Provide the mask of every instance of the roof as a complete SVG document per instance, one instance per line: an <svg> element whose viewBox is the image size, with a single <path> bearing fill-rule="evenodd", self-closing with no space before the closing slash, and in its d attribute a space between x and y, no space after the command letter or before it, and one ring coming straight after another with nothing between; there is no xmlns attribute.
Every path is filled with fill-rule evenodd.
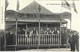
<svg viewBox="0 0 80 52"><path fill-rule="evenodd" d="M39 13L39 5L41 9L40 12L40 13L49 14L50 14L54 13L50 11L35 1L34 1L27 6L18 12L21 13Z"/></svg>
<svg viewBox="0 0 80 52"><path fill-rule="evenodd" d="M13 10L8 10L6 11L7 17L8 18L7 21L11 21L12 20L12 21L15 21L15 17L18 17L20 19L19 21L21 20L22 21L24 20L24 21L30 21L31 20L31 21L35 21L38 20L39 21L38 19L35 18L32 20L32 18L30 20L26 18L26 20L25 19L20 19L20 17L18 16L18 13L23 13L24 14L26 13L26 14L32 14L33 13L33 14L36 14L39 13L39 10L38 9L39 9L39 6L40 6L41 10L40 12L42 15L61 15L62 14L64 15L63 18L66 18L69 19L71 15L68 14L71 14L69 12L64 12L64 13L54 13L48 10L49 10L42 6L43 6L36 2L36 1L34 1L27 6L23 8L22 10L19 11L19 12L13 11ZM60 22L57 17L57 20L54 20L50 18L50 20L49 19L45 18L45 20L43 20L41 18L42 22L44 21L44 22ZM64 21L63 22L66 21L63 19ZM46 21L47 19L48 21ZM21 17L24 18L24 17ZM17 14L17 15L16 14ZM55 18L55 17L54 17ZM60 17L59 18L60 18ZM36 20L35 20L36 19ZM51 21L52 20L52 21ZM66 22L67 22L67 21Z"/></svg>

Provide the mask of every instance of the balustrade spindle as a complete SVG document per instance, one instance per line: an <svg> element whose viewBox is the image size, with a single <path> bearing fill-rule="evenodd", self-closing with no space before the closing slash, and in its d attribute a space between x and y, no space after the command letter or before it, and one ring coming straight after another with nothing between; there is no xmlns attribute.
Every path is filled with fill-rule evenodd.
<svg viewBox="0 0 80 52"><path fill-rule="evenodd" d="M44 44L47 44L45 43L46 41L46 36L44 34Z"/></svg>
<svg viewBox="0 0 80 52"><path fill-rule="evenodd" d="M57 44L57 35L55 35L55 44Z"/></svg>
<svg viewBox="0 0 80 52"><path fill-rule="evenodd" d="M60 34L59 36L59 45L60 43Z"/></svg>
<svg viewBox="0 0 80 52"><path fill-rule="evenodd" d="M49 40L50 39L49 43L51 46L51 34L50 36Z"/></svg>
<svg viewBox="0 0 80 52"><path fill-rule="evenodd" d="M49 39L47 34L47 45L49 43Z"/></svg>
<svg viewBox="0 0 80 52"><path fill-rule="evenodd" d="M54 39L54 34L53 37L53 45L54 43L55 40Z"/></svg>
<svg viewBox="0 0 80 52"><path fill-rule="evenodd" d="M21 35L20 37L20 46L21 44Z"/></svg>
<svg viewBox="0 0 80 52"><path fill-rule="evenodd" d="M20 34L18 40L19 38L19 46L20 44Z"/></svg>
<svg viewBox="0 0 80 52"><path fill-rule="evenodd" d="M44 44L46 44L46 36L44 36Z"/></svg>
<svg viewBox="0 0 80 52"><path fill-rule="evenodd" d="M24 46L25 44L25 33L24 35Z"/></svg>
<svg viewBox="0 0 80 52"><path fill-rule="evenodd" d="M57 33L56 35L56 45L57 43Z"/></svg>
<svg viewBox="0 0 80 52"><path fill-rule="evenodd" d="M17 44L18 46L19 44L19 39L18 38L19 38L17 34Z"/></svg>
<svg viewBox="0 0 80 52"><path fill-rule="evenodd" d="M58 35L58 45L59 43L59 33Z"/></svg>
<svg viewBox="0 0 80 52"><path fill-rule="evenodd" d="M44 45L46 41L46 36L44 34Z"/></svg>
<svg viewBox="0 0 80 52"><path fill-rule="evenodd" d="M25 35L25 45L27 45L27 37Z"/></svg>
<svg viewBox="0 0 80 52"><path fill-rule="evenodd" d="M58 34L57 36L57 45L58 43Z"/></svg>
<svg viewBox="0 0 80 52"><path fill-rule="evenodd" d="M50 34L48 38L49 38L49 46L50 44Z"/></svg>
<svg viewBox="0 0 80 52"><path fill-rule="evenodd" d="M51 39L50 43L52 46L52 34L51 37L50 35Z"/></svg>
<svg viewBox="0 0 80 52"><path fill-rule="evenodd" d="M24 34L22 37L22 45L24 45Z"/></svg>
<svg viewBox="0 0 80 52"><path fill-rule="evenodd" d="M47 36L48 40L48 45L49 43L49 35Z"/></svg>
<svg viewBox="0 0 80 52"><path fill-rule="evenodd" d="M54 44L56 44L56 34L54 37Z"/></svg>
<svg viewBox="0 0 80 52"><path fill-rule="evenodd" d="M56 35L56 45L57 43L57 33Z"/></svg>
<svg viewBox="0 0 80 52"><path fill-rule="evenodd" d="M26 35L24 35L25 39L24 37L25 41L25 46L26 44Z"/></svg>
<svg viewBox="0 0 80 52"><path fill-rule="evenodd" d="M52 39L51 43L53 46L53 33L52 35Z"/></svg>
<svg viewBox="0 0 80 52"><path fill-rule="evenodd" d="M57 36L57 45L58 43L58 34Z"/></svg>
<svg viewBox="0 0 80 52"><path fill-rule="evenodd" d="M51 40L52 38L50 34L50 36L50 46L51 44Z"/></svg>
<svg viewBox="0 0 80 52"><path fill-rule="evenodd" d="M46 45L48 41L47 35L46 36Z"/></svg>

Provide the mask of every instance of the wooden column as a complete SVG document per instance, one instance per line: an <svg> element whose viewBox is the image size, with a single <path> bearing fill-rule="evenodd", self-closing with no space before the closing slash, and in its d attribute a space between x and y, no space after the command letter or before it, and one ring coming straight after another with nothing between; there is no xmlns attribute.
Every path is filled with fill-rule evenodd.
<svg viewBox="0 0 80 52"><path fill-rule="evenodd" d="M62 22L62 14L61 12L60 21L60 46L61 44L61 32L62 28L61 30Z"/></svg>
<svg viewBox="0 0 80 52"><path fill-rule="evenodd" d="M40 14L38 15L39 21L39 29L38 38L39 36L38 46L40 46Z"/></svg>
<svg viewBox="0 0 80 52"><path fill-rule="evenodd" d="M40 15L41 7L40 4L38 9L39 11L38 17L39 21L39 32L38 37L39 35L39 41L38 46L40 46Z"/></svg>
<svg viewBox="0 0 80 52"><path fill-rule="evenodd" d="M69 42L69 37L67 37L67 44L69 43L68 40ZM67 30L67 26L68 24L66 22L66 29ZM67 33L68 36L68 32L66 31Z"/></svg>
<svg viewBox="0 0 80 52"><path fill-rule="evenodd" d="M26 29L25 34L25 45L27 45L26 40L27 42L27 37L26 36L28 36L27 33L27 28L28 28L26 23Z"/></svg>
<svg viewBox="0 0 80 52"><path fill-rule="evenodd" d="M66 31L67 29L67 22L66 24Z"/></svg>
<svg viewBox="0 0 80 52"><path fill-rule="evenodd" d="M15 49L16 51L17 43L17 38L18 34L17 36L18 25L17 16L16 19L16 31L15 29L16 33L15 31L16 39L16 45Z"/></svg>
<svg viewBox="0 0 80 52"><path fill-rule="evenodd" d="M28 28L26 23L26 27L25 36L27 34L27 30Z"/></svg>
<svg viewBox="0 0 80 52"><path fill-rule="evenodd" d="M6 52L6 12L5 14L6 8L4 12L3 10L4 14L4 25L5 23L4 30L4 49Z"/></svg>
<svg viewBox="0 0 80 52"><path fill-rule="evenodd" d="M72 21L70 18L70 30L71 32L71 27Z"/></svg>

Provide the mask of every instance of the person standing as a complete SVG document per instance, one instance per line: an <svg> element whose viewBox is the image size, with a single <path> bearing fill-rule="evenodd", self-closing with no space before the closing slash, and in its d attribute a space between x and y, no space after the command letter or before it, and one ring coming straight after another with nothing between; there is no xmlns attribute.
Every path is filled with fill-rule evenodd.
<svg viewBox="0 0 80 52"><path fill-rule="evenodd" d="M23 31L25 31L25 35L26 37L30 37L30 35L29 28L28 28Z"/></svg>
<svg viewBox="0 0 80 52"><path fill-rule="evenodd" d="M70 33L69 40L68 42L70 43L70 48L71 50L69 51L72 51L72 39L71 39L73 34Z"/></svg>
<svg viewBox="0 0 80 52"><path fill-rule="evenodd" d="M52 31L52 34L59 34L59 32L55 26L54 31Z"/></svg>
<svg viewBox="0 0 80 52"><path fill-rule="evenodd" d="M77 32L75 36L76 36L76 41L75 39L76 43L76 45L75 43L77 51L79 51L79 33Z"/></svg>
<svg viewBox="0 0 80 52"><path fill-rule="evenodd" d="M72 50L70 51L75 51L75 48L76 41L75 37L76 39L75 34L73 34L71 40L72 38Z"/></svg>
<svg viewBox="0 0 80 52"><path fill-rule="evenodd" d="M31 36L31 34L38 35L38 32L35 27L30 33Z"/></svg>
<svg viewBox="0 0 80 52"><path fill-rule="evenodd" d="M52 34L52 30L51 32L50 28L46 28L48 29L43 33L45 34L49 35L47 34Z"/></svg>
<svg viewBox="0 0 80 52"><path fill-rule="evenodd" d="M44 34L43 27L42 29L41 27L40 34Z"/></svg>

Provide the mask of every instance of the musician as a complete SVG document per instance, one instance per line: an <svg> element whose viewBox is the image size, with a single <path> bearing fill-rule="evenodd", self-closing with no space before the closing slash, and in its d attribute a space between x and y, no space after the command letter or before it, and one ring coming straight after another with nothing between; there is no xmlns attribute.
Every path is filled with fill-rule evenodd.
<svg viewBox="0 0 80 52"><path fill-rule="evenodd" d="M31 32L30 34L34 34L38 35L38 32L35 27Z"/></svg>
<svg viewBox="0 0 80 52"><path fill-rule="evenodd" d="M52 34L51 30L48 28L47 29L44 33L44 34L48 34L46 35L51 34Z"/></svg>
<svg viewBox="0 0 80 52"><path fill-rule="evenodd" d="M41 29L40 34L44 34L44 32L42 28Z"/></svg>
<svg viewBox="0 0 80 52"><path fill-rule="evenodd" d="M52 34L59 34L59 32L55 26L54 31L52 31Z"/></svg>
<svg viewBox="0 0 80 52"><path fill-rule="evenodd" d="M28 28L26 29L25 30L25 34L27 37L31 37L30 36L29 28Z"/></svg>

